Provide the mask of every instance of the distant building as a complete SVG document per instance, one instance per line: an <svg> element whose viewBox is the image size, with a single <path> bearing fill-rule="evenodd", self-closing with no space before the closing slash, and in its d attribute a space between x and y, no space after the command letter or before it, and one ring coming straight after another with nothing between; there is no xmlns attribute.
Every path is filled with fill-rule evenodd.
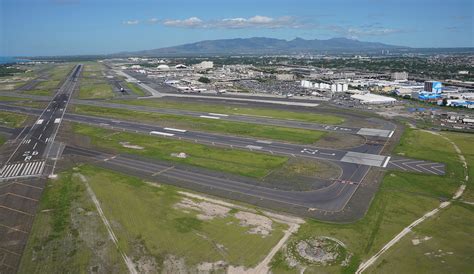
<svg viewBox="0 0 474 274"><path fill-rule="evenodd" d="M408 79L408 73L406 72L395 72L391 74L391 79L397 81L403 81Z"/></svg>
<svg viewBox="0 0 474 274"><path fill-rule="evenodd" d="M276 77L277 80L284 81L291 81L295 80L295 75L291 74L277 74Z"/></svg>
<svg viewBox="0 0 474 274"><path fill-rule="evenodd" d="M194 65L194 68L198 70L204 70L211 69L215 66L214 65L212 61L204 61L198 64Z"/></svg>
<svg viewBox="0 0 474 274"><path fill-rule="evenodd" d="M469 73L470 72L466 70L465 70L458 71L458 74L463 75L468 75Z"/></svg>
<svg viewBox="0 0 474 274"><path fill-rule="evenodd" d="M438 81L426 81L424 84L424 91L429 92L437 93L441 93L442 91L442 83Z"/></svg>
<svg viewBox="0 0 474 274"><path fill-rule="evenodd" d="M351 95L351 98L358 100L362 104L391 104L397 101L397 100L391 97L384 96L373 94L368 93L364 94L357 94Z"/></svg>
<svg viewBox="0 0 474 274"><path fill-rule="evenodd" d="M169 66L168 65L160 64L162 65L158 65L157 68L159 70L166 71L170 70Z"/></svg>

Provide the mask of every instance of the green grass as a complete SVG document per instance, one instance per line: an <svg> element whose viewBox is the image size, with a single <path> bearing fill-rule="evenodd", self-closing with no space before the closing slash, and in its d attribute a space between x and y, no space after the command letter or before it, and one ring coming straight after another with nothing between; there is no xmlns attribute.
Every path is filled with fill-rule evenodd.
<svg viewBox="0 0 474 274"><path fill-rule="evenodd" d="M30 91L26 91L23 93L34 95L45 96L49 96L53 94L54 90L28 90Z"/></svg>
<svg viewBox="0 0 474 274"><path fill-rule="evenodd" d="M26 115L9 112L4 111L0 111L0 126L15 128L21 126L25 121L27 117Z"/></svg>
<svg viewBox="0 0 474 274"><path fill-rule="evenodd" d="M124 272L125 268L121 258L107 234L106 230L85 190L83 183L70 170L60 174L59 180L49 180L39 203L39 210L35 218L31 232L20 264L18 273L69 273L72 269L77 273L89 273L92 267L99 265L104 272Z"/></svg>
<svg viewBox="0 0 474 274"><path fill-rule="evenodd" d="M142 89L135 84L134 83L126 82L126 86L131 90L132 90L132 92L138 96L145 96L146 94Z"/></svg>
<svg viewBox="0 0 474 274"><path fill-rule="evenodd" d="M118 100L114 102L126 104L147 106L159 108L180 109L202 112L214 112L226 114L253 115L251 116L262 116L280 119L297 120L301 121L328 124L340 124L344 122L344 118L332 115L304 112L296 112L266 108L255 108L245 107L229 106L218 104L192 103L179 102L171 100L161 99L148 99L146 100Z"/></svg>
<svg viewBox="0 0 474 274"><path fill-rule="evenodd" d="M47 80L49 81L44 81L39 83L35 88L39 90L46 90L50 92L52 92L56 89L57 89L61 81L62 80Z"/></svg>
<svg viewBox="0 0 474 274"><path fill-rule="evenodd" d="M5 136L1 135L0 136L0 146L4 144L6 142L7 138Z"/></svg>
<svg viewBox="0 0 474 274"><path fill-rule="evenodd" d="M97 83L95 84L83 85L82 83L80 86L78 99L102 99L113 98L114 94L112 88L109 84L105 83Z"/></svg>
<svg viewBox="0 0 474 274"><path fill-rule="evenodd" d="M187 213L173 206L183 198L175 187L164 185L153 187L136 178L90 166L82 166L79 172L87 177L92 188L99 200L106 216L114 226L114 230L119 240L120 246L129 254L134 254L134 246L138 243L145 245L147 251L158 260L163 260L168 253L185 259L187 265L191 266L203 262L212 262L223 260L233 265L253 266L261 260L283 235L282 230L287 227L277 223L273 223L273 231L268 237L248 233L248 228L239 225L238 220L232 215L205 221L197 219L195 211ZM219 251L216 245L224 245L225 251Z"/></svg>
<svg viewBox="0 0 474 274"><path fill-rule="evenodd" d="M290 242L317 236L329 236L339 239L347 245L348 251L354 255L348 267L336 266L311 266L305 270L309 272L352 273L357 269L359 263L374 254L406 226L427 212L439 206L441 196L450 198L459 185L463 174L459 161L451 145L447 145L444 139L418 130L407 130L403 136L399 146L396 150L397 153L416 158L447 163L448 172L447 176L439 176L391 171L387 172L381 186L372 203L365 217L355 223L347 224L332 224L311 220L302 225L298 233L291 238ZM288 266L280 260L274 263L274 272L296 272L295 268L288 271ZM412 273L417 271L416 265L406 266L411 271L399 271L393 267L388 270L400 273ZM453 266L457 273L466 272L465 265ZM469 229L459 223L459 230ZM403 256L408 256L404 251Z"/></svg>
<svg viewBox="0 0 474 274"><path fill-rule="evenodd" d="M470 202L474 202L474 134L445 132L441 134L446 136L456 143L458 147L462 150L462 153L466 159L468 164L469 180L465 191L461 199Z"/></svg>
<svg viewBox="0 0 474 274"><path fill-rule="evenodd" d="M7 96L0 96L0 101L22 101L26 99L23 98L15 97Z"/></svg>
<svg viewBox="0 0 474 274"><path fill-rule="evenodd" d="M280 127L276 126L269 126L228 121L216 120L178 115L161 114L157 113L128 110L90 106L75 106L75 113L115 118L127 120L150 122L157 122L162 126L176 127L191 130L195 130L220 133L261 138L285 141L306 144L312 144L326 134L326 132L320 131Z"/></svg>
<svg viewBox="0 0 474 274"><path fill-rule="evenodd" d="M110 149L118 152L135 154L154 159L159 159L188 164L224 172L227 172L255 178L260 178L266 175L271 171L282 166L288 159L284 157L231 149L227 149L207 146L189 142L153 136L123 132L114 132L109 130L78 124L74 124L73 128L75 133L81 134L90 137L93 144L99 147ZM137 145L144 148L141 150L123 147L119 142L129 142L133 145ZM184 159L171 156L172 153L179 153L184 152L189 156Z"/></svg>
<svg viewBox="0 0 474 274"><path fill-rule="evenodd" d="M474 252L474 248L472 244L474 241L474 206L457 204L442 211L433 218L429 219L417 227L383 255L379 259L366 273L393 273L395 269L397 273L471 273L473 269L472 262ZM425 238L426 237L431 237L429 240L423 241L417 245L412 244L412 240Z"/></svg>

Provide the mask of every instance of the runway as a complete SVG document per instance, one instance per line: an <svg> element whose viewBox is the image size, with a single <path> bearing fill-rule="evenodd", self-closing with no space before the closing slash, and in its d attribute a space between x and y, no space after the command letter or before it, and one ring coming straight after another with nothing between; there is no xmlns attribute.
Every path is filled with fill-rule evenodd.
<svg viewBox="0 0 474 274"><path fill-rule="evenodd" d="M121 130L137 133L152 135L159 137L170 138L195 142L208 145L242 149L247 150L288 156L293 157L300 157L331 161L338 163L354 163L359 165L388 168L391 157L386 155L379 155L384 145L384 142L369 142L358 147L343 150L323 148L308 145L294 144L275 141L203 132L192 131L147 124L94 116L66 113L64 119L71 121L112 129ZM418 172L428 173L441 175L444 174L444 165L440 163L427 162L423 169L418 169ZM11 105L0 104L0 110L5 110L15 112L20 112L34 115L41 110L36 109ZM390 168L399 169L394 165L390 165Z"/></svg>
<svg viewBox="0 0 474 274"><path fill-rule="evenodd" d="M29 177L34 176L40 176L43 172L47 158L64 115L67 106L69 102L70 94L76 85L77 77L81 71L82 65L77 65L57 93L44 110L40 114L35 123L30 127L28 131L24 136L20 143L0 170L0 180Z"/></svg>

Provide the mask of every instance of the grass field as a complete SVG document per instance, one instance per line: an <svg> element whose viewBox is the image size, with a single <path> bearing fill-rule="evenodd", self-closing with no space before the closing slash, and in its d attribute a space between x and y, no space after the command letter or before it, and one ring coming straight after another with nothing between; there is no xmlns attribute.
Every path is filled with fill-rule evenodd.
<svg viewBox="0 0 474 274"><path fill-rule="evenodd" d="M5 136L1 135L0 136L0 146L4 144L6 142L7 138Z"/></svg>
<svg viewBox="0 0 474 274"><path fill-rule="evenodd" d="M274 222L272 233L266 237L248 233L248 227L240 226L231 213L227 216L210 220L197 219L197 212L178 209L174 205L182 199L174 187L162 185L158 188L149 185L138 179L121 174L101 170L96 167L81 167L80 172L88 178L93 189L101 203L105 214L116 226L116 231L121 245L127 253L133 253L132 249L138 243L145 245L147 251L158 260L164 260L168 253L185 259L187 265L193 265L203 262L213 262L222 260L234 265L253 266L263 258L269 250L282 236L283 225Z"/></svg>
<svg viewBox="0 0 474 274"><path fill-rule="evenodd" d="M45 96L49 96L53 94L54 92L54 90L52 89L48 90L32 90L26 91L23 93L34 95Z"/></svg>
<svg viewBox="0 0 474 274"><path fill-rule="evenodd" d="M106 99L113 98L114 96L113 90L110 84L106 82L102 75L103 65L99 63L95 62L85 62L82 74L82 77L80 81L80 85L78 97L80 99Z"/></svg>
<svg viewBox="0 0 474 274"><path fill-rule="evenodd" d="M237 174L250 177L259 178L263 177L271 171L282 166L287 161L287 157L276 156L232 149L228 149L213 147L182 141L159 137L123 132L116 132L109 130L78 124L74 124L73 128L75 133L81 134L90 137L93 144L99 147L107 148L119 152L135 154L154 159L159 159L188 164L215 170ZM143 149L126 148L119 142L130 142L130 145L135 145L143 147ZM189 156L184 159L171 156L172 153L179 153L184 152Z"/></svg>
<svg viewBox="0 0 474 274"><path fill-rule="evenodd" d="M311 265L305 270L309 272L351 273L356 270L360 262L371 256L406 226L421 216L439 205L441 197L450 198L459 185L463 174L459 161L451 145L446 145L444 139L425 132L409 129L405 133L396 152L407 156L434 161L446 162L448 166L448 174L444 176L437 176L391 171L387 173L378 192L375 197L365 217L353 224L330 224L311 220L304 224L290 242L317 236L327 236L336 238L342 241L352 255L349 265L344 267L339 265L329 266L321 266ZM284 259L284 255L280 252L273 263L273 269L275 273L295 273L299 271L295 268L289 268ZM418 272L417 264L412 260L413 264L408 263L402 268L406 271L399 272L393 268L387 268L388 272L405 273ZM454 271L450 272L462 273L469 272L465 263L451 266ZM457 230L470 231L465 222L459 222ZM462 242L458 242L460 250L466 250ZM408 256L405 252L398 256Z"/></svg>
<svg viewBox="0 0 474 274"><path fill-rule="evenodd" d="M269 139L285 141L306 144L310 144L315 142L327 133L320 131L261 125L209 119L177 115L172 115L128 110L90 106L75 106L75 113L99 116L128 120L148 122L157 122L162 126L176 127L191 130L195 130L220 133Z"/></svg>
<svg viewBox="0 0 474 274"><path fill-rule="evenodd" d="M460 133L443 132L442 134L447 137L454 141L461 150L468 164L469 179L467 187L461 199L470 202L474 202L474 134Z"/></svg>
<svg viewBox="0 0 474 274"><path fill-rule="evenodd" d="M472 244L474 241L474 206L462 204L458 203L442 211L436 216L428 220L417 227L378 260L366 273L393 273L394 270L399 273L412 273L415 271L418 273L471 273L474 269L472 263L474 251Z"/></svg>
<svg viewBox="0 0 474 274"><path fill-rule="evenodd" d="M262 116L280 119L284 119L295 120L326 124L340 124L344 122L344 118L332 115L304 112L296 112L266 108L255 108L231 106L227 106L219 104L192 103L184 102L179 102L171 100L161 99L148 99L146 100L118 100L114 102L119 103L154 107L159 108L182 109L203 112L214 112L226 114L234 114L245 115Z"/></svg>
<svg viewBox="0 0 474 274"><path fill-rule="evenodd" d="M70 63L64 63L62 64L57 64L49 71L50 75L49 79L46 81L40 82L35 88L36 90L43 91L47 91L52 93L47 95L50 95L57 89L59 85L67 76L71 71L74 65ZM43 94L39 94L37 95L41 95Z"/></svg>
<svg viewBox="0 0 474 274"><path fill-rule="evenodd" d="M135 84L134 83L126 82L126 86L135 94L138 96L144 96L147 94L144 91Z"/></svg>
<svg viewBox="0 0 474 274"><path fill-rule="evenodd" d="M21 101L26 100L26 99L18 97L4 96L0 96L0 101Z"/></svg>
<svg viewBox="0 0 474 274"><path fill-rule="evenodd" d="M79 95L78 98L81 99L102 99L113 98L114 96L112 88L109 84L105 83L101 83L89 84L86 85L81 83L79 91Z"/></svg>
<svg viewBox="0 0 474 274"><path fill-rule="evenodd" d="M93 204L87 194L84 186L77 176L73 176L72 170L60 174L59 179L49 181L40 201L39 210L35 218L29 238L19 269L18 273L92 273L95 268L98 273L125 273L126 269L120 256L115 247L108 237L107 232Z"/></svg>
<svg viewBox="0 0 474 274"><path fill-rule="evenodd" d="M25 121L27 117L26 115L9 112L4 111L0 111L0 126L15 128L21 126Z"/></svg>
<svg viewBox="0 0 474 274"><path fill-rule="evenodd" d="M255 266L281 238L286 225L270 220L269 235L250 233L257 224L247 226L242 224L236 215L243 212L249 213L236 208L217 206L217 209L224 209L224 214L202 218L205 213L198 208L190 209L181 208L176 205L183 202L185 197L175 187L164 185L153 186L137 178L88 165L84 165L61 173L58 180L50 180L43 196L21 264L19 273L70 273L72 268L74 273L126 273L124 265L112 243L85 189L84 180L90 185L100 203L106 218L111 224L120 246L138 267L141 274L143 269L150 268L159 273L175 273L177 269L169 266L171 262L192 271L201 263L222 261L227 264L248 267ZM217 205L193 198L185 198L196 205L216 208ZM257 213L251 213L254 217L266 218Z"/></svg>

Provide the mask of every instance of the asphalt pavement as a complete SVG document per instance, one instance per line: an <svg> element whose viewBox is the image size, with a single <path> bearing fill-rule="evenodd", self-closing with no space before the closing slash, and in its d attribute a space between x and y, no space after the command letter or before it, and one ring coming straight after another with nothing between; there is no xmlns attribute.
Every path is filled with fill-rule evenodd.
<svg viewBox="0 0 474 274"><path fill-rule="evenodd" d="M41 113L34 124L30 127L28 131L24 136L20 143L0 170L0 180L25 177L38 176L43 173L46 158L47 158L64 115L70 97L70 93L74 90L82 65L78 65L73 70L56 94L45 109Z"/></svg>

